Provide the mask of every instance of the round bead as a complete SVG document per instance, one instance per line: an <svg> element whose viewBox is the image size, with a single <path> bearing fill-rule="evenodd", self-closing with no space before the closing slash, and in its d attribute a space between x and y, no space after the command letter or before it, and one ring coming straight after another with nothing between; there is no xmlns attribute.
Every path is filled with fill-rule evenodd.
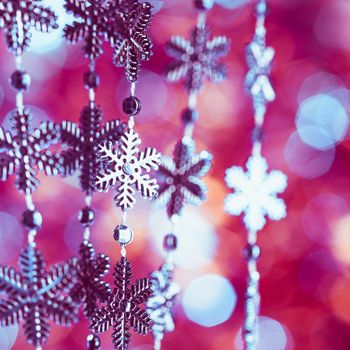
<svg viewBox="0 0 350 350"><path fill-rule="evenodd" d="M85 207L79 211L78 218L78 219L80 222L84 227L88 227L92 225L94 223L95 219L95 214L93 210L89 207L85 206L87 207Z"/></svg>
<svg viewBox="0 0 350 350"><path fill-rule="evenodd" d="M165 236L163 242L163 246L166 251L172 251L176 250L177 246L177 238L175 234L171 233L170 233L166 235Z"/></svg>
<svg viewBox="0 0 350 350"><path fill-rule="evenodd" d="M123 100L123 110L126 114L131 115L135 115L139 113L141 109L141 101L136 97L134 96L130 96Z"/></svg>
<svg viewBox="0 0 350 350"><path fill-rule="evenodd" d="M29 88L31 81L30 75L25 71L23 70L17 70L11 75L10 79L10 83L12 87L16 90L21 91L27 91Z"/></svg>
<svg viewBox="0 0 350 350"><path fill-rule="evenodd" d="M22 224L27 228L31 230L33 229L37 230L41 227L42 223L42 216L40 212L36 210L31 210L27 209L22 215Z"/></svg>
<svg viewBox="0 0 350 350"><path fill-rule="evenodd" d="M247 260L253 259L256 260L260 257L260 247L256 244L247 244L245 248L244 249L244 258Z"/></svg>
<svg viewBox="0 0 350 350"><path fill-rule="evenodd" d="M214 0L194 0L194 6L199 10L209 10L213 7L214 3Z"/></svg>
<svg viewBox="0 0 350 350"><path fill-rule="evenodd" d="M182 112L181 119L184 124L193 123L197 121L199 117L199 115L198 111L194 109L187 108Z"/></svg>
<svg viewBox="0 0 350 350"><path fill-rule="evenodd" d="M86 89L95 89L99 86L100 82L100 78L98 74L95 72L88 71L84 74L83 81Z"/></svg>
<svg viewBox="0 0 350 350"><path fill-rule="evenodd" d="M89 334L87 338L87 346L88 350L100 350L101 348L101 344L100 340L98 336L93 334Z"/></svg>
<svg viewBox="0 0 350 350"><path fill-rule="evenodd" d="M124 225L119 225L115 228L114 233L114 239L120 244L124 244L122 245L129 244L133 239L133 235L134 237L133 231L128 226Z"/></svg>

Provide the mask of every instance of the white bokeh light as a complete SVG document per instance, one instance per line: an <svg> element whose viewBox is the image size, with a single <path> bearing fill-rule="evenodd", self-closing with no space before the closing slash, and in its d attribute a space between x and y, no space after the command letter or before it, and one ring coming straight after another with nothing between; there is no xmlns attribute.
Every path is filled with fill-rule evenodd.
<svg viewBox="0 0 350 350"><path fill-rule="evenodd" d="M18 325L12 325L14 326L4 327L0 327L0 340L1 350L10 350L13 346L18 335Z"/></svg>
<svg viewBox="0 0 350 350"><path fill-rule="evenodd" d="M215 0L215 3L225 8L230 9L234 9L245 5L249 3L252 0Z"/></svg>
<svg viewBox="0 0 350 350"><path fill-rule="evenodd" d="M182 305L187 317L193 322L206 327L210 327L221 324L230 318L236 305L237 297L235 290L229 281L222 276L215 274L206 274L190 282L184 292L182 300Z"/></svg>
<svg viewBox="0 0 350 350"><path fill-rule="evenodd" d="M198 269L206 266L213 258L216 252L218 242L213 226L207 221L198 208L192 207L187 207L176 226L176 233L178 237L178 248L174 254L174 262L181 267L192 270ZM164 209L152 210L149 223L150 237L150 241L154 246L156 250L159 254L163 254L163 238L167 233L171 232L171 225L165 213Z"/></svg>

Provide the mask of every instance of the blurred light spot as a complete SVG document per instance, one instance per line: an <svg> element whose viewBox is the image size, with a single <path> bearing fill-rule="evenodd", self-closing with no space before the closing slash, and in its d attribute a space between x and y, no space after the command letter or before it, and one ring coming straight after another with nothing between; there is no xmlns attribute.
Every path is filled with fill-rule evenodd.
<svg viewBox="0 0 350 350"><path fill-rule="evenodd" d="M334 148L330 148L326 150L321 150L315 149L305 144L300 138L298 132L293 132L290 136L284 150L284 158L290 170L297 175L306 178L310 179L318 177L328 172L332 165L334 160L335 152Z"/></svg>
<svg viewBox="0 0 350 350"><path fill-rule="evenodd" d="M312 240L318 243L327 245L331 243L334 235L334 229L339 219L349 211L349 208L345 200L340 196L330 193L324 193L311 199L306 206L301 216L301 221L305 234ZM349 240L349 252L350 250L350 238Z"/></svg>
<svg viewBox="0 0 350 350"><path fill-rule="evenodd" d="M333 237L332 246L332 251L336 259L347 265L350 265L350 214L343 216L336 224Z"/></svg>
<svg viewBox="0 0 350 350"><path fill-rule="evenodd" d="M14 326L4 327L0 327L0 338L1 350L10 350L14 344L18 335L18 325L12 325Z"/></svg>
<svg viewBox="0 0 350 350"><path fill-rule="evenodd" d="M221 276L213 274L208 274L193 280L184 291L182 301L182 305L187 316L190 320L200 325L207 327L211 327L222 323L229 319L235 307L237 300L237 296L233 287L227 279Z"/></svg>
<svg viewBox="0 0 350 350"><path fill-rule="evenodd" d="M151 3L152 7L153 5L152 12L153 14L154 12L154 14L158 12L163 7L164 3L164 1L160 0L147 0L147 2Z"/></svg>
<svg viewBox="0 0 350 350"><path fill-rule="evenodd" d="M68 220L64 230L64 240L67 247L72 254L76 254L83 239L83 230L82 226L78 220L78 213L75 213L77 214L71 216L69 220ZM96 211L95 214L96 216Z"/></svg>
<svg viewBox="0 0 350 350"><path fill-rule="evenodd" d="M259 334L258 343L255 350L285 350L288 348L290 348L288 342L288 336L286 327L277 321L271 318L263 316L260 316L258 320L258 330ZM237 350L242 350L243 348L241 337L241 330L237 334L235 343L236 343Z"/></svg>
<svg viewBox="0 0 350 350"><path fill-rule="evenodd" d="M327 286L331 289L330 296L330 305L333 312L337 318L350 325L350 305L349 301L350 289L350 281L344 278L340 278L331 286Z"/></svg>
<svg viewBox="0 0 350 350"><path fill-rule="evenodd" d="M302 102L297 113L296 124L300 136L304 142L314 148L322 150L332 148L337 143L343 140L347 130L349 122L347 114L342 104L334 97L324 94L320 94L309 98Z"/></svg>
<svg viewBox="0 0 350 350"><path fill-rule="evenodd" d="M176 233L178 237L178 248L174 254L174 262L178 265L185 268L193 270L206 266L213 258L216 252L218 242L212 225L206 221L198 208L187 208L187 209L176 224ZM150 218L149 230L151 231L150 238L159 254L164 254L162 248L163 238L167 233L171 232L171 226L164 209L152 210Z"/></svg>
<svg viewBox="0 0 350 350"><path fill-rule="evenodd" d="M2 106L4 99L4 92L2 86L0 86L0 108Z"/></svg>
<svg viewBox="0 0 350 350"><path fill-rule="evenodd" d="M250 2L252 0L215 0L216 4L220 5L225 8L232 9L239 8L237 7L243 6Z"/></svg>
<svg viewBox="0 0 350 350"><path fill-rule="evenodd" d="M0 263L5 263L11 260L17 256L22 245L23 241L23 234L22 229L16 218L4 212L0 212L0 243L1 241L0 250Z"/></svg>

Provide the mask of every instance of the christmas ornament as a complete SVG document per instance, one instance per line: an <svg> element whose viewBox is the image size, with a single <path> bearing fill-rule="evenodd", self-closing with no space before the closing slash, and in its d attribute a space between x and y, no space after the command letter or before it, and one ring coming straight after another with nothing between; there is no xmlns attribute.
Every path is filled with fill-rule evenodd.
<svg viewBox="0 0 350 350"><path fill-rule="evenodd" d="M147 310L153 322L154 350L160 350L165 333L174 331L175 327L172 310L180 290L179 286L173 281L174 266L173 256L178 245L176 231L176 221L182 213L186 204L200 205L206 198L207 188L202 178L210 171L212 156L206 151L202 151L198 155L195 151L195 142L192 136L195 123L198 119L199 114L196 108L198 96L206 79L215 82L221 82L226 76L226 67L218 60L228 52L230 44L226 37L221 36L210 39L210 30L206 22L206 12L213 6L213 2L196 0L194 4L198 12L197 24L192 31L190 41L178 36L173 36L166 45L166 50L169 56L176 60L169 65L166 72L167 78L170 82L184 81L185 90L188 94L188 104L182 113L181 119L184 125L184 130L181 139L176 143L172 158L166 156L162 157L158 178L159 186L159 195L156 201L161 205L166 206L168 216L173 228L171 233L165 235L163 243L165 256L165 263L156 271L152 273L153 289L153 295L147 304Z"/></svg>
<svg viewBox="0 0 350 350"><path fill-rule="evenodd" d="M32 344L37 350L41 349L48 339L51 327L49 320L53 320L56 325L68 326L77 321L77 311L72 300L66 293L75 281L76 269L76 260L72 259L62 264L54 265L48 270L43 253L36 246L35 237L42 224L42 216L36 209L31 195L38 187L37 171L44 171L48 175L56 175L61 171L62 165L59 155L53 154L48 150L49 146L57 142L59 138L59 127L52 122L42 122L38 128L32 130L31 123L31 111L23 103L23 94L29 89L30 81L30 75L22 68L22 60L23 52L29 47L31 35L30 30L32 26L43 33L57 28L56 17L52 10L41 5L41 1L7 1L0 3L0 28L4 30L6 44L15 57L16 65L16 70L12 75L10 81L11 86L16 90L16 109L12 113L12 133L0 127L0 160L1 180L7 180L10 175L16 175L15 185L19 191L25 194L27 208L22 217L22 224L28 232L28 242L26 247L21 251L19 259L20 273L10 266L0 266L0 290L4 295L0 302L0 326L9 326L23 322L24 333L28 343Z"/></svg>
<svg viewBox="0 0 350 350"><path fill-rule="evenodd" d="M147 148L143 151L139 151L140 137L134 130L134 116L141 111L141 101L135 96L136 84L141 60L148 59L151 55L151 42L145 33L151 21L151 5L146 2L119 0L116 4L119 38L115 43L115 62L117 66L125 66L127 79L130 83L130 96L123 101L123 110L129 117L128 126L122 135L118 143L108 140L99 146L98 155L105 167L96 175L95 188L100 191L107 191L111 188L115 188L116 192L114 199L116 206L120 208L122 213L122 223L115 228L113 237L121 246L121 260L114 268L114 283L115 287L105 307L97 310L91 318L91 329L97 333L105 332L109 327L113 327L112 340L115 349L124 350L128 349L131 339L130 329L141 335L147 334L151 330L150 317L140 306L148 300L152 292L151 288L152 284L148 278L139 279L132 286L132 268L126 257L126 247L133 239L134 233L127 223L127 211L132 209L136 201L135 196L136 191L140 192L143 198L153 198L157 196L158 186L155 179L151 178L149 171L158 169L160 155L154 148Z"/></svg>
<svg viewBox="0 0 350 350"><path fill-rule="evenodd" d="M255 34L251 43L246 46L246 58L249 69L246 78L246 87L253 100L255 127L253 134L253 144L252 153L247 162L247 173L241 167L235 166L227 169L225 179L228 186L233 189L234 193L227 195L225 202L225 210L232 215L240 215L244 213L243 221L248 232L248 243L244 251L244 256L247 262L248 272L248 278L245 299L245 319L243 329L243 342L245 350L257 350L258 335L257 330L257 322L260 306L259 283L260 276L257 270L257 261L260 255L260 249L257 243L257 234L266 224L266 216L274 220L279 220L286 216L286 207L282 199L278 198L277 194L282 193L287 185L287 177L280 171L273 171L267 173L268 165L266 159L261 155L262 137L262 130L268 103L274 100L275 94L269 79L269 75L274 54L274 50L266 45L266 35L265 20L267 7L265 0L258 0L256 6L256 25Z"/></svg>

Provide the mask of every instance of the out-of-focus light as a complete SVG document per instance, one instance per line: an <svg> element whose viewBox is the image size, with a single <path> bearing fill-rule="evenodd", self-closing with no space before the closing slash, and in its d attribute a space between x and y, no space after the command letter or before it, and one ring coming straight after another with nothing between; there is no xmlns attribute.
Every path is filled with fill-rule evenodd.
<svg viewBox="0 0 350 350"><path fill-rule="evenodd" d="M156 13L163 7L164 3L164 1L160 0L147 0L147 2L151 3L152 7L152 13Z"/></svg>
<svg viewBox="0 0 350 350"><path fill-rule="evenodd" d="M237 295L231 283L225 278L219 275L213 274L207 274L192 281L185 290L182 299L182 305L187 316L190 320L200 325L207 327L211 327L222 323L229 319L236 305L237 299Z"/></svg>
<svg viewBox="0 0 350 350"><path fill-rule="evenodd" d="M297 175L309 179L318 177L328 172L332 165L334 160L335 152L335 148L330 148L326 150L318 150L307 145L301 140L298 132L293 132L288 139L287 143L284 150L284 158L290 170Z"/></svg>
<svg viewBox="0 0 350 350"><path fill-rule="evenodd" d="M214 229L211 224L207 221L198 208L187 208L182 216L176 226L176 233L178 237L178 248L174 254L174 262L181 267L192 270L198 269L207 265L213 258L216 252L217 246L217 240ZM151 232L150 237L155 247L159 254L163 254L162 243L163 245L163 238L167 233L171 232L171 226L163 208L151 212L149 229Z"/></svg>
<svg viewBox="0 0 350 350"><path fill-rule="evenodd" d="M17 256L22 245L23 241L23 234L22 229L15 217L12 216L4 212L0 212L0 243L1 241L0 250L0 263L5 263L11 260Z"/></svg>
<svg viewBox="0 0 350 350"><path fill-rule="evenodd" d="M250 2L252 0L215 0L216 4L217 4L225 8L232 9L239 8L237 7L243 6Z"/></svg>
<svg viewBox="0 0 350 350"><path fill-rule="evenodd" d="M71 217L68 221L64 229L64 240L67 247L72 254L76 254L83 239L83 229L81 224L79 223L78 218L78 213L75 213L77 214L71 216Z"/></svg>
<svg viewBox="0 0 350 350"><path fill-rule="evenodd" d="M1 350L10 350L13 346L18 335L18 325L12 325L14 326L4 327L5 328L0 327L0 338Z"/></svg>
<svg viewBox="0 0 350 350"><path fill-rule="evenodd" d="M329 303L334 315L339 319L349 325L350 325L350 305L349 301L350 287L350 281L346 278L338 278L332 286L328 286L330 289L330 298Z"/></svg>
<svg viewBox="0 0 350 350"><path fill-rule="evenodd" d="M300 106L297 114L296 123L299 134L302 140L307 144L314 148L322 150L332 148L337 143L343 140L348 128L349 122L347 114L342 104L335 98L326 94L318 94L303 101Z"/></svg>
<svg viewBox="0 0 350 350"><path fill-rule="evenodd" d="M332 251L335 258L345 264L350 266L350 214L343 216L334 226L334 230L332 238Z"/></svg>
<svg viewBox="0 0 350 350"><path fill-rule="evenodd" d="M2 86L0 86L0 106L1 108L4 98L4 92Z"/></svg>
<svg viewBox="0 0 350 350"><path fill-rule="evenodd" d="M349 207L344 199L337 195L330 193L324 193L311 199L307 204L301 216L301 222L306 236L312 240L318 243L327 245L331 243L334 236L334 228L337 227L338 220L349 211ZM350 250L350 236L349 239L349 246L348 253ZM348 229L350 229L349 225Z"/></svg>
<svg viewBox="0 0 350 350"><path fill-rule="evenodd" d="M289 348L288 339L287 329L279 322L271 318L263 316L258 317L258 340L256 350L285 350ZM238 350L242 350L243 348L241 337L241 330L237 334L235 342Z"/></svg>

